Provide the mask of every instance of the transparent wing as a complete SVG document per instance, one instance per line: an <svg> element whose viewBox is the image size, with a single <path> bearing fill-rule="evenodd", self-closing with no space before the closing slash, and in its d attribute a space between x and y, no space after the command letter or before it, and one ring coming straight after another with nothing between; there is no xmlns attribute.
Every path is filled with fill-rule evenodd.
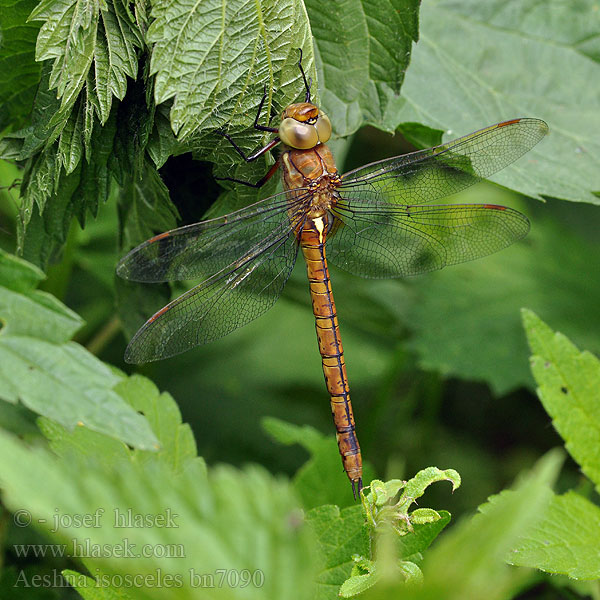
<svg viewBox="0 0 600 600"><path fill-rule="evenodd" d="M427 203L457 192L495 173L513 162L527 152L547 134L549 128L544 121L538 119L522 118L496 124L445 144L417 152L372 163L344 174L339 192L347 201L357 206L381 202L412 205Z"/></svg>
<svg viewBox="0 0 600 600"><path fill-rule="evenodd" d="M268 310L278 298L292 270L297 256L298 244L293 228L287 227L268 236L257 253L249 253L170 303L151 317L136 334L126 349L125 360L131 363L144 363L169 357L178 354L198 345L213 341L248 323Z"/></svg>
<svg viewBox="0 0 600 600"><path fill-rule="evenodd" d="M201 222L162 233L148 240L132 250L117 265L117 274L126 279L142 282L159 282L207 278L249 253L258 254L263 246L267 247L270 236L278 232L282 235L290 226L294 213L301 210L305 200L305 190L295 190L293 195L289 192L280 193L225 216Z"/></svg>
<svg viewBox="0 0 600 600"><path fill-rule="evenodd" d="M502 206L492 205L394 206L385 203L373 204L369 207L357 207L351 202L341 199L333 211L336 218L331 232L327 239L327 255L330 262L354 274L368 278L388 278L418 274L478 258L500 250L526 235L529 229L529 220L517 211Z"/></svg>

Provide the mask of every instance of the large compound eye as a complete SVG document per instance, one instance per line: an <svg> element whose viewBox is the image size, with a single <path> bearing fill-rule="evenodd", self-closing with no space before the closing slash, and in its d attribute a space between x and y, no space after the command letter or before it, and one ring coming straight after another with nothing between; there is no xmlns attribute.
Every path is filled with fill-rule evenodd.
<svg viewBox="0 0 600 600"><path fill-rule="evenodd" d="M328 117L324 112L320 112L315 125L320 142L324 143L328 141L331 135L332 129L331 123Z"/></svg>
<svg viewBox="0 0 600 600"><path fill-rule="evenodd" d="M300 122L290 117L282 120L278 131L281 141L285 144L293 148L300 149L307 149L315 147L319 142L319 137L314 126Z"/></svg>

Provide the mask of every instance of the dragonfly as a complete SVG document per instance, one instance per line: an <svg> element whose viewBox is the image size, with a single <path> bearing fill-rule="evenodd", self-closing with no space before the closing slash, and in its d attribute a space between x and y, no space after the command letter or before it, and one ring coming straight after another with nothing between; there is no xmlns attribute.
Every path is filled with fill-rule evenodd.
<svg viewBox="0 0 600 600"><path fill-rule="evenodd" d="M117 273L124 278L144 283L199 279L200 283L153 314L134 336L124 352L127 363L144 363L169 357L218 339L264 314L278 299L301 251L305 260L320 355L341 459L355 498L362 488L362 456L356 432L342 342L327 262L364 278L395 278L420 274L494 253L524 237L530 228L528 218L514 209L494 204L430 204L492 175L525 154L545 136L549 129L544 121L532 118L518 118L498 123L439 146L377 161L339 175L327 142L333 132L329 118L311 99L311 82L307 80L300 55L299 67L305 89L305 100L285 107L278 128L259 124L267 91L265 87L253 127L276 135L269 143L248 157L227 132L219 131L248 163L281 144L280 156L262 179L255 183L232 178L222 178L259 188L280 168L283 191L229 214L158 234L130 251L118 264Z"/></svg>

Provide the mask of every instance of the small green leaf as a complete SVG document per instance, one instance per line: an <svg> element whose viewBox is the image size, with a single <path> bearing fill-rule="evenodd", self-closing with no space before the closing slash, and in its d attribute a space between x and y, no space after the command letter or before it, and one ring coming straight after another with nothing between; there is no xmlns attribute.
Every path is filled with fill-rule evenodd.
<svg viewBox="0 0 600 600"><path fill-rule="evenodd" d="M408 584L415 584L422 583L424 578L421 569L415 563L408 561L399 561L399 567L405 578L405 582Z"/></svg>
<svg viewBox="0 0 600 600"><path fill-rule="evenodd" d="M523 320L532 353L531 364L532 371L538 386L538 395L548 414L552 417L554 426L565 441L565 447L600 491L600 360L587 351L581 352L563 334L554 332L530 310L522 310Z"/></svg>
<svg viewBox="0 0 600 600"><path fill-rule="evenodd" d="M341 585L339 592L339 596L346 598L350 598L361 593L374 586L379 579L376 564L365 559L360 559L359 563L353 567L352 575Z"/></svg>
<svg viewBox="0 0 600 600"><path fill-rule="evenodd" d="M410 514L411 522L414 524L427 524L435 522L441 519L440 513L433 509L424 508L414 510Z"/></svg>
<svg viewBox="0 0 600 600"><path fill-rule="evenodd" d="M397 544L399 549L398 556L403 559L413 558L426 550L442 531L450 522L451 516L449 512L443 510L435 511L432 509L417 509L411 513L410 518L414 530L402 536L397 539ZM428 519L421 519L418 514L415 519L414 514L420 511L426 511L421 514L428 514ZM434 512L437 518L433 516Z"/></svg>
<svg viewBox="0 0 600 600"><path fill-rule="evenodd" d="M451 469L441 470L436 467L429 467L418 472L414 477L407 481L403 489L399 504L408 507L424 494L425 490L433 483L443 481L449 481L452 485L452 491L454 491L461 485L461 478L457 471Z"/></svg>

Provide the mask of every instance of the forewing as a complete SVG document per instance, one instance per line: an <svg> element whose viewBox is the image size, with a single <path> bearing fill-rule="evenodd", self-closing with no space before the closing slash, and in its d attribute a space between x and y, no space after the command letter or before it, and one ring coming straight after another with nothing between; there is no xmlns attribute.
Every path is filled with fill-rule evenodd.
<svg viewBox="0 0 600 600"><path fill-rule="evenodd" d="M527 152L547 134L548 128L544 120L523 118L497 124L439 146L405 155L375 162L344 174L339 191L346 200L358 206L381 202L411 205L427 203L457 192L495 173L513 162Z"/></svg>
<svg viewBox="0 0 600 600"><path fill-rule="evenodd" d="M389 278L420 274L450 265L475 259L496 252L526 235L529 229L529 221L524 215L512 209L494 205L474 205L410 206L399 207L382 203L366 208L358 208L341 199L333 211L336 218L331 232L327 240L327 256L332 263L354 274L368 278Z"/></svg>
<svg viewBox="0 0 600 600"><path fill-rule="evenodd" d="M261 253L248 255L195 287L172 302L152 316L132 339L125 352L125 361L132 363L144 363L173 356L201 344L213 341L252 321L270 308L278 298L293 268L298 250L298 243L295 234L289 231L284 234L272 234L266 239Z"/></svg>
<svg viewBox="0 0 600 600"><path fill-rule="evenodd" d="M126 279L143 282L158 282L208 278L247 254L257 253L270 235L284 235L301 210L305 201L301 189L293 194L289 192L279 193L228 215L186 226L157 235L130 251L117 265L117 274Z"/></svg>

